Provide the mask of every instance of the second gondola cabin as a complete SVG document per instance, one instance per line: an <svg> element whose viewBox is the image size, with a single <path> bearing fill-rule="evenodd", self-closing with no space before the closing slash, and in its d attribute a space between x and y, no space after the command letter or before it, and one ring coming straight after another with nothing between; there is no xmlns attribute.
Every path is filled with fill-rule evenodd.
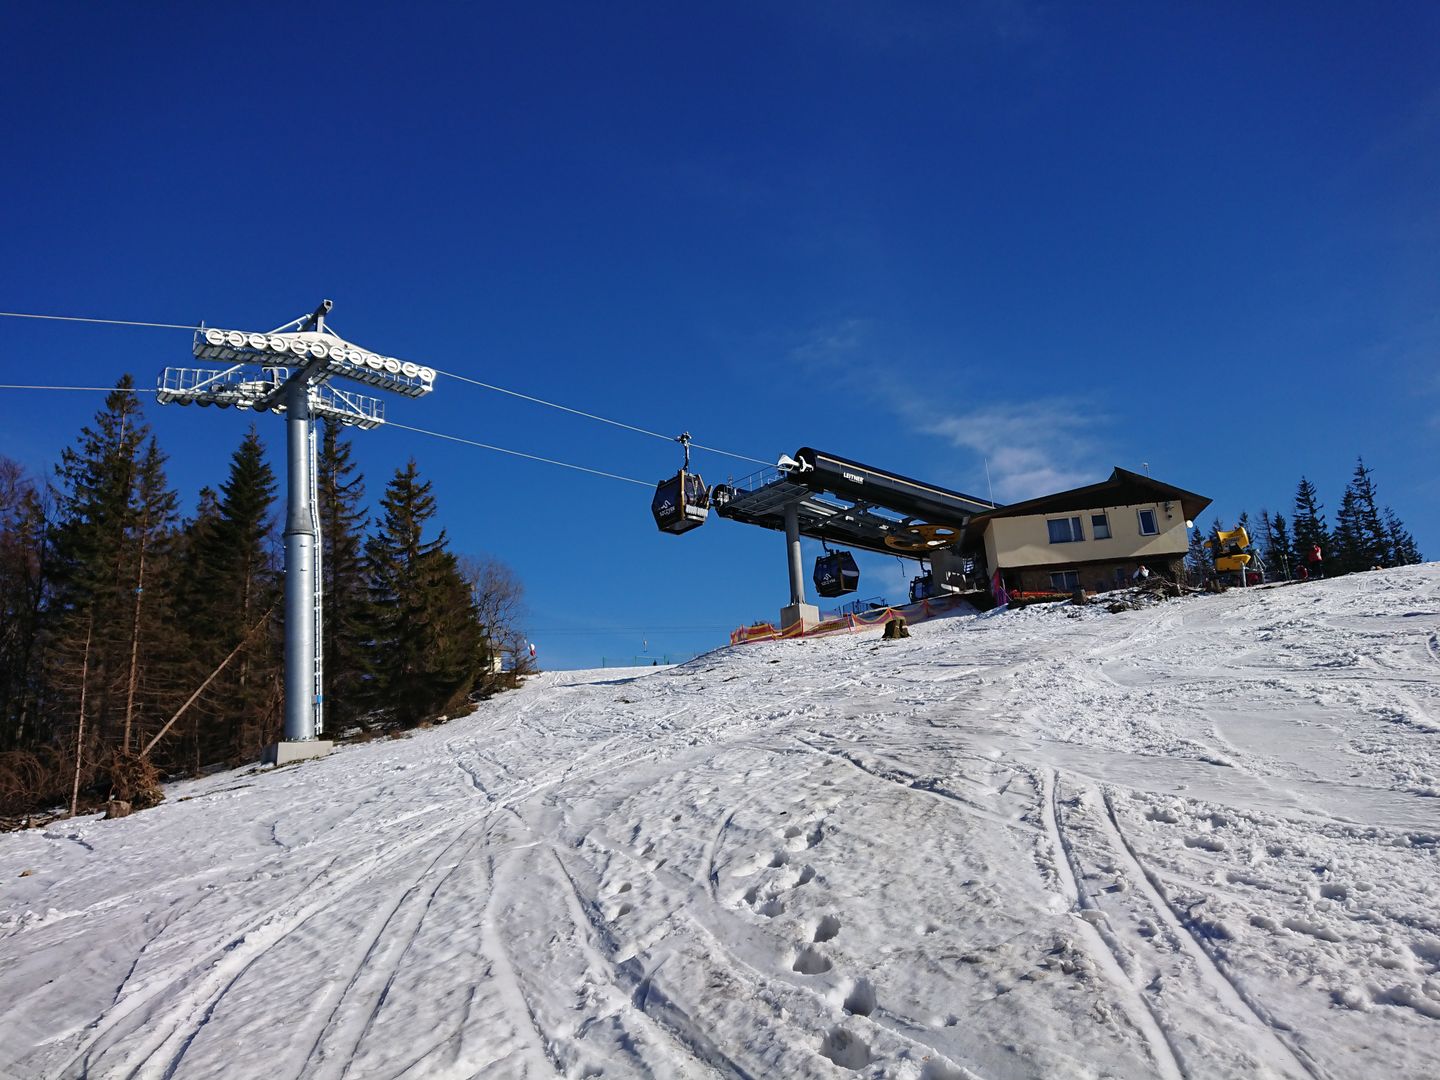
<svg viewBox="0 0 1440 1080"><path fill-rule="evenodd" d="M828 553L817 558L813 575L814 584L820 596L830 598L853 592L858 588L859 570L853 555L847 551Z"/></svg>

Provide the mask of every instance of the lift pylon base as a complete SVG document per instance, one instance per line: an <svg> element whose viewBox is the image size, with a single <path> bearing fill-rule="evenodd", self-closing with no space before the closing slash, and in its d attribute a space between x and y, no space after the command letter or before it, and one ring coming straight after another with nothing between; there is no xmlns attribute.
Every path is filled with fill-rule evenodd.
<svg viewBox="0 0 1440 1080"><path fill-rule="evenodd" d="M263 763L280 766L303 760L325 756L334 748L331 740L310 739L302 741L282 741L269 746L264 750Z"/></svg>
<svg viewBox="0 0 1440 1080"><path fill-rule="evenodd" d="M798 622L802 631L808 631L821 622L819 607L806 603L787 605L780 610L780 626L782 630L789 629Z"/></svg>

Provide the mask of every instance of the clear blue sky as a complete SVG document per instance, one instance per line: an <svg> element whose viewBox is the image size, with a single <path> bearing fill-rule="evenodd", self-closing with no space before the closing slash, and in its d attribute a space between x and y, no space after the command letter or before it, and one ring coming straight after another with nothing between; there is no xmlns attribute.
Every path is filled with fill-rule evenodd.
<svg viewBox="0 0 1440 1080"><path fill-rule="evenodd" d="M268 329L333 297L333 326L357 344L766 460L808 444L982 495L1011 500L1101 478L1117 463L1208 494L1222 516L1288 506L1302 472L1316 482L1331 513L1359 453L1428 556L1440 556L1440 364L1440 4L1047 3L970 3L233 5L9 5L5 32L0 309ZM719 520L681 539L656 533L642 488L383 429L354 437L372 492L411 454L433 481L455 549L498 555L523 577L542 662L556 667L707 648L787 600L781 536ZM429 400L389 402L392 419L653 481L678 467L677 448L443 379ZM0 321L0 381L97 383L131 370L143 384L190 355L184 332ZM96 396L0 392L0 452L46 470L99 404ZM221 478L246 417L148 406L184 498ZM870 557L860 595L901 592L898 564ZM707 482L749 471L743 462L697 454ZM283 423L256 418L272 452L283 447Z"/></svg>

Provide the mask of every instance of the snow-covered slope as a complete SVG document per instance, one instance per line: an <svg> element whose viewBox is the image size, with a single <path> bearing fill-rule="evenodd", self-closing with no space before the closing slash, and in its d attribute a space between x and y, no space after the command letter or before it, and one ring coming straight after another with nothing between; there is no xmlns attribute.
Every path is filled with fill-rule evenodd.
<svg viewBox="0 0 1440 1080"><path fill-rule="evenodd" d="M446 726L281 770L234 774L178 787L164 806L119 822L77 821L0 839L0 1075L19 1077L902 1077L1435 1077L1440 1060L1440 566L1171 602L1140 613L1041 608L923 624L905 642L855 638L730 649L677 669L545 678Z"/></svg>

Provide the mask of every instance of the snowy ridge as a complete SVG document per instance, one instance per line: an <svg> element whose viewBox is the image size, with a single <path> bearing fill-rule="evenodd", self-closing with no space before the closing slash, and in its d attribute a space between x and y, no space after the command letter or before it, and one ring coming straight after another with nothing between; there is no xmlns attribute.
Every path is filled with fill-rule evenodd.
<svg viewBox="0 0 1440 1080"><path fill-rule="evenodd" d="M867 637L744 646L673 668L550 673L448 725L284 769L235 773L177 786L162 807L113 823L86 818L0 839L0 1077L888 1077L922 1080L1035 1077L1433 1077L1440 1065L1440 567L1429 566L1174 602L1124 614L1060 607L935 621L894 643Z"/></svg>

